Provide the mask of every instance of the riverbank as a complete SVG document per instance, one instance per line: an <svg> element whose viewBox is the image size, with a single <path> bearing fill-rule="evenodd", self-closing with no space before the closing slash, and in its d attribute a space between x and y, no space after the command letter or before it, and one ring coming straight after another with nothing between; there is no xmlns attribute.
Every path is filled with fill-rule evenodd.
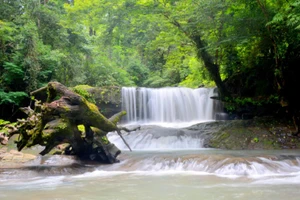
<svg viewBox="0 0 300 200"><path fill-rule="evenodd" d="M223 149L234 150L269 150L292 149L300 149L300 137L292 134L296 131L292 123L281 119L276 119L272 117L257 117L247 120L232 120L220 122L216 122L212 127L217 129L206 134L205 145L208 147Z"/></svg>
<svg viewBox="0 0 300 200"><path fill-rule="evenodd" d="M36 159L37 156L33 154L20 152L14 149L10 149L7 147L3 147L1 148L0 149L0 168L16 168L20 167L26 163Z"/></svg>

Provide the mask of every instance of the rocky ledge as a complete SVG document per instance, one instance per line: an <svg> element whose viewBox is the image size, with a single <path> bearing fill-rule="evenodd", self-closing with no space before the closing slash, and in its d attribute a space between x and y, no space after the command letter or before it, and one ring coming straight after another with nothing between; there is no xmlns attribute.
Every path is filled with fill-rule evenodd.
<svg viewBox="0 0 300 200"><path fill-rule="evenodd" d="M218 121L209 123L204 126L207 128L201 130L199 128L200 124L189 127L188 129L193 130L199 129L201 131L203 136L204 140L204 146L214 148L234 150L253 150L251 149L260 150L266 150L293 149L300 149L300 137L293 135L295 128L292 123L280 119L276 119L272 117L256 117L249 120L236 120Z"/></svg>

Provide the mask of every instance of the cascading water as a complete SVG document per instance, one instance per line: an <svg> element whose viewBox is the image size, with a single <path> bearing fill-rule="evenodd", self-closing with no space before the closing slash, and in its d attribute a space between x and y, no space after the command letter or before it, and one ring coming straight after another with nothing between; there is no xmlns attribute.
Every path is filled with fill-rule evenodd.
<svg viewBox="0 0 300 200"><path fill-rule="evenodd" d="M186 123L215 120L215 113L220 110L221 106L218 102L210 98L212 96L217 96L216 88L203 88L193 89L180 87L152 88L148 88L122 87L122 109L127 111L127 114L123 123L156 124L167 123Z"/></svg>
<svg viewBox="0 0 300 200"><path fill-rule="evenodd" d="M157 125L143 125L138 129L129 133L122 132L125 139L134 151L129 151L117 133L113 132L107 134L108 139L123 151L118 158L121 162L110 165L101 165L82 162L76 159L60 155L40 157L21 168L1 168L0 162L0 200L20 199L24 200L39 199L97 199L102 200L113 199L126 200L137 199L141 200L145 199L184 200L198 199L213 200L217 199L228 200L236 199L243 200L255 199L274 200L281 200L285 198L292 200L298 200L300 195L300 150L263 150L259 151L253 150L225 150L204 148L205 141L212 131L218 131L231 122L223 120L197 124L187 127L175 127L180 122L184 123L192 121L205 121L214 120L217 104L208 97L215 96L213 89L202 88L194 90L183 88L165 88L161 89L133 88L123 88L123 102L128 114L126 128L137 128L137 125L130 125L129 122L146 123L171 123L172 127L168 127Z"/></svg>
<svg viewBox="0 0 300 200"><path fill-rule="evenodd" d="M133 132L129 134L124 133L123 135L130 144L131 148L135 150L158 150L191 149L199 149L203 148L203 140L200 133L182 129L178 129L202 122L215 121L216 113L222 111L221 102L211 99L212 96L217 96L217 92L216 88L203 88L193 89L180 87L152 88L145 88L123 87L122 90L122 110L126 110L127 114L124 118L123 125L128 126L131 124L143 125L142 130ZM127 149L120 137L115 133L111 133L107 135L111 142L115 144L121 149ZM160 125L158 126L146 126L144 125Z"/></svg>
<svg viewBox="0 0 300 200"><path fill-rule="evenodd" d="M180 128L173 128L150 125L148 126L143 126L138 130L134 131L130 133L123 132L123 136L133 150L180 150L195 149L199 149L203 148L203 139L199 131L188 130L183 128L179 129ZM119 149L124 150L128 149L122 140L116 132L110 132L107 136L111 142L115 144Z"/></svg>
<svg viewBox="0 0 300 200"><path fill-rule="evenodd" d="M143 152L143 154L131 155L125 155L124 159L127 162L123 162L109 169L113 170L136 171L145 173L150 172L173 173L193 172L195 174L200 174L222 176L233 178L242 177L256 178L267 177L276 177L294 175L300 178L300 157L296 155L291 155L287 156L283 155L276 155L276 153L269 155L260 155L259 152L252 152L253 155L246 154L243 156L226 154L229 152L223 151L223 154L217 150L212 150L213 153L200 153L196 151L170 153L166 154L165 152L155 152L155 154L148 152Z"/></svg>

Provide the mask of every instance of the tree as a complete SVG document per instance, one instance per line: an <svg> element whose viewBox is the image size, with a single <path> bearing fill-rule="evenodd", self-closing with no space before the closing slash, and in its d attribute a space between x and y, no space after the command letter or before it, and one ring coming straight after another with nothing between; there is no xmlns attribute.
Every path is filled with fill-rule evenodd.
<svg viewBox="0 0 300 200"><path fill-rule="evenodd" d="M8 137L10 138L15 134L19 134L18 142L16 141L19 152L25 147L31 147L35 145L40 145L45 146L44 150L39 153L42 155L48 154L53 148L63 144L69 144L63 151L64 154L69 154L76 155L80 158L106 163L114 163L118 161L116 157L122 152L110 142L105 135L112 131L118 131L121 137L120 130L116 124L126 112L122 111L108 119L100 113L96 105L88 101L82 96L72 91L68 88L58 82L49 82L47 86L31 93L33 95L39 95L39 93L48 91L47 102L41 104L40 100L36 100L34 111L30 106L21 109L28 115L27 119L20 120L14 125L5 125L9 129Z"/></svg>

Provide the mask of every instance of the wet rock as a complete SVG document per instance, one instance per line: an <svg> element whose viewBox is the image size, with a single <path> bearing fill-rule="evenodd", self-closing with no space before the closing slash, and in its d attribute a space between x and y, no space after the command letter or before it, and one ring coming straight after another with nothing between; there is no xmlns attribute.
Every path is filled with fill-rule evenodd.
<svg viewBox="0 0 300 200"><path fill-rule="evenodd" d="M29 162L35 159L36 159L37 156L32 154L24 153L20 152L16 150L8 150L8 148L4 147L0 149L0 168L11 168L20 167Z"/></svg>
<svg viewBox="0 0 300 200"><path fill-rule="evenodd" d="M245 149L255 149L259 150L266 149L291 149L300 148L299 138L291 135L293 131L290 124L282 122L270 117L261 117L248 120L234 120L218 122L211 122L206 128L204 124L200 125L195 125L189 128L195 131L198 127L199 133L201 133L204 140L204 145L208 147L224 149L240 150ZM208 126L210 129L205 130Z"/></svg>

